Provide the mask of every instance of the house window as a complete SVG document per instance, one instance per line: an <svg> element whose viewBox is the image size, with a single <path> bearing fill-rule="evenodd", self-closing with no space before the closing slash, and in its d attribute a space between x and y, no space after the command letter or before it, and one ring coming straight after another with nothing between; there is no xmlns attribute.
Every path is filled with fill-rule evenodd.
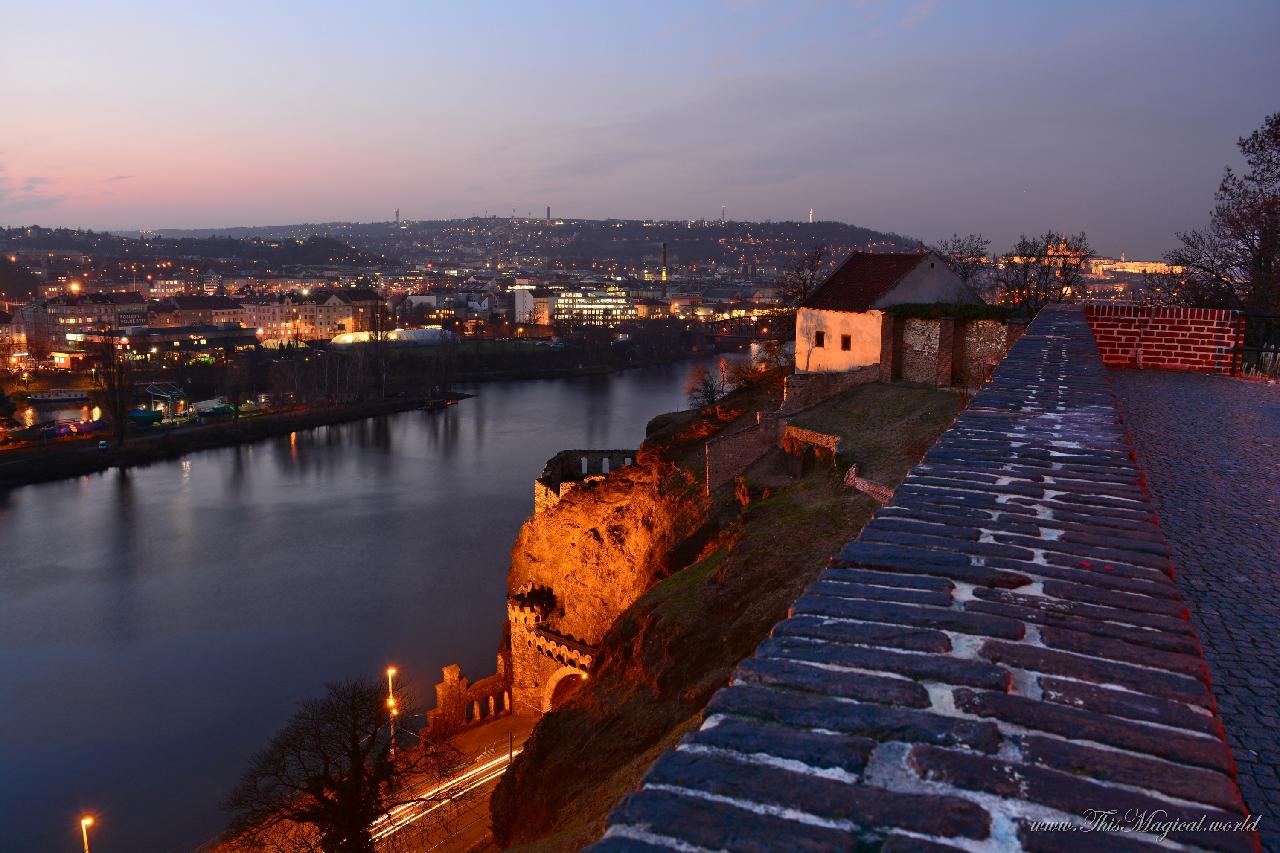
<svg viewBox="0 0 1280 853"><path fill-rule="evenodd" d="M821 331L816 331L814 334L814 346L817 348L824 348L825 344L825 332Z"/></svg>
<svg viewBox="0 0 1280 853"><path fill-rule="evenodd" d="M851 335L841 335L841 351L851 351Z"/></svg>

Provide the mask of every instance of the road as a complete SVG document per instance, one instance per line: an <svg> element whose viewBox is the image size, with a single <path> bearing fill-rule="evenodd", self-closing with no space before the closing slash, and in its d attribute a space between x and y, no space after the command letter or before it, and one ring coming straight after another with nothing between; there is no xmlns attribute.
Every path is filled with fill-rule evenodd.
<svg viewBox="0 0 1280 853"><path fill-rule="evenodd" d="M471 759L468 767L459 774L440 785L425 785L414 794L426 801L401 805L373 826L373 836L380 849L389 853L404 851L443 853L464 853L485 845L490 833L489 798L500 777L505 773L511 760L520 753L535 721L529 718L505 717L458 735L450 742Z"/></svg>
<svg viewBox="0 0 1280 853"><path fill-rule="evenodd" d="M1259 827L1265 849L1280 851L1280 631L1280 524L1280 386L1211 375L1157 371L1113 370L1110 375L1173 555L1179 590L1186 599L1212 674L1213 688L1238 770L1237 780L1250 812L1264 815Z"/></svg>

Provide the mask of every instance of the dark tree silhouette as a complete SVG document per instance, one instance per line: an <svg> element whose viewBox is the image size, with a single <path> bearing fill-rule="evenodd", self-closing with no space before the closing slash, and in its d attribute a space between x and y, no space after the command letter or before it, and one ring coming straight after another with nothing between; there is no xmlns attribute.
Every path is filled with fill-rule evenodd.
<svg viewBox="0 0 1280 853"><path fill-rule="evenodd" d="M368 372L368 394L379 400L386 398L388 376L390 361L390 335L393 330L391 322L382 305L373 307L370 318L367 342L363 346L365 361Z"/></svg>
<svg viewBox="0 0 1280 853"><path fill-rule="evenodd" d="M331 683L325 697L304 701L263 752L259 752L224 804L233 819L225 838L234 845L256 850L334 853L374 853L372 826L396 807L442 797L437 788L460 768L460 755L449 745L401 732L393 759L390 749L390 718L384 684L375 678ZM407 717L413 706L405 691L396 692L401 715Z"/></svg>
<svg viewBox="0 0 1280 853"><path fill-rule="evenodd" d="M786 306L799 306L818 286L824 277L828 250L824 243L815 243L807 250L801 253L784 272L781 282L782 295Z"/></svg>
<svg viewBox="0 0 1280 853"><path fill-rule="evenodd" d="M980 234L970 234L962 236L954 234L949 238L945 238L930 248L943 259L957 276L967 283L978 273L989 265L988 254L991 241Z"/></svg>
<svg viewBox="0 0 1280 853"><path fill-rule="evenodd" d="M218 368L218 387L232 409L234 419L238 420L240 416L240 408L245 401L245 396L252 390L252 367L247 357L228 353Z"/></svg>
<svg viewBox="0 0 1280 853"><path fill-rule="evenodd" d="M687 399L694 409L701 411L712 407L728 391L728 365L722 358L714 370L704 365L697 365L691 372L686 389Z"/></svg>
<svg viewBox="0 0 1280 853"><path fill-rule="evenodd" d="M1262 127L1237 142L1249 168L1242 176L1227 167L1216 194L1208 229L1177 234L1181 245L1166 254L1166 261L1183 269L1176 277L1145 288L1150 292L1163 293L1168 301L1192 307L1238 308L1253 313L1280 313L1280 112L1267 116Z"/></svg>
<svg viewBox="0 0 1280 853"><path fill-rule="evenodd" d="M1080 290L1089 261L1095 256L1084 232L1074 235L1060 234L1051 230L1040 236L1031 238L1023 234L1013 248L1000 258L994 273L1000 301L1024 308L1033 313L1048 304L1078 299L1082 295Z"/></svg>
<svg viewBox="0 0 1280 853"><path fill-rule="evenodd" d="M133 360L128 350L122 350L117 338L104 334L97 348L98 359L100 364L95 375L97 386L95 397L111 425L114 439L118 445L123 444L127 438L128 424L128 415L133 406L135 391Z"/></svg>

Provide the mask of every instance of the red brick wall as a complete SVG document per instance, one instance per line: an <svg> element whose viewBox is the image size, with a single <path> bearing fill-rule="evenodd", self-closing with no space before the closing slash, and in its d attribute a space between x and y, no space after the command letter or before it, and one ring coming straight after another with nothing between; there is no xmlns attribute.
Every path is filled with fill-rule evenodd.
<svg viewBox="0 0 1280 853"><path fill-rule="evenodd" d="M1104 364L1108 366L1221 373L1230 373L1232 368L1231 348L1235 345L1241 324L1235 312L1215 309L1163 308L1120 305L1086 305L1084 310Z"/></svg>

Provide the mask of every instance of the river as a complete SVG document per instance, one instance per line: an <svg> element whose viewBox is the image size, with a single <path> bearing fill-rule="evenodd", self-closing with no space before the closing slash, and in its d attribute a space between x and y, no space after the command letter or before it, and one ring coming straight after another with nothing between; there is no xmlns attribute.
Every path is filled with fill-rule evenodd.
<svg viewBox="0 0 1280 853"><path fill-rule="evenodd" d="M532 484L546 459L566 448L635 448L651 416L683 407L689 363L588 378L487 384L467 389L478 395L440 413L412 412L308 431L249 445L195 453L180 460L0 492L0 850L79 851L79 814L93 812L94 853L190 850L214 836L225 822L218 805L252 755L288 717L296 701L322 693L326 681L379 673L394 662L428 704L442 665L457 661L472 679L491 674L503 619L509 551L519 526L532 512Z"/></svg>

